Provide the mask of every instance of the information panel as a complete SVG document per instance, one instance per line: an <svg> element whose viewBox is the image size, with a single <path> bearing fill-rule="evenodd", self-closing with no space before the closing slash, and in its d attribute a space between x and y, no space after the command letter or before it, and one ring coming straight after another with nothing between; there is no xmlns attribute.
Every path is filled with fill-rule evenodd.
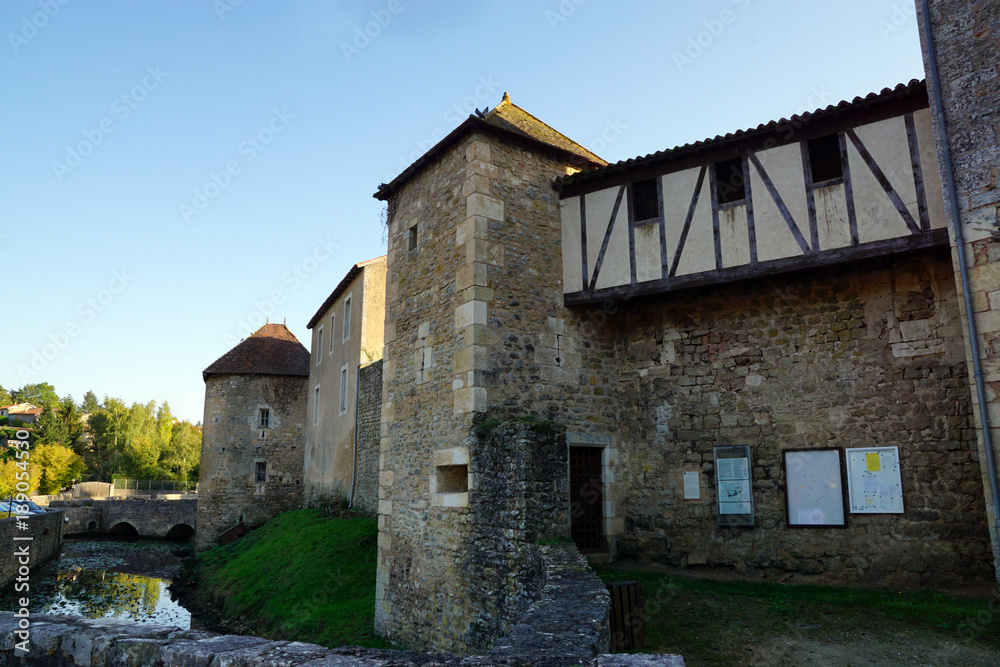
<svg viewBox="0 0 1000 667"><path fill-rule="evenodd" d="M752 526L754 522L750 457L749 446L726 446L714 448L718 498L718 525L732 527Z"/></svg>
<svg viewBox="0 0 1000 667"><path fill-rule="evenodd" d="M850 512L855 513L903 513L903 501L901 485L898 447L846 448Z"/></svg>
<svg viewBox="0 0 1000 667"><path fill-rule="evenodd" d="M783 450L786 491L787 524L791 527L845 527L845 509L840 449Z"/></svg>

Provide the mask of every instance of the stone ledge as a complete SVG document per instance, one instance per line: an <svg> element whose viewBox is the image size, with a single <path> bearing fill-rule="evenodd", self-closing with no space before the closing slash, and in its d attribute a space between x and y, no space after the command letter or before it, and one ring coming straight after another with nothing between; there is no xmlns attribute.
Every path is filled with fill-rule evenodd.
<svg viewBox="0 0 1000 667"><path fill-rule="evenodd" d="M16 652L18 621L11 612L0 612L0 665L120 667L489 667L584 665L592 667L683 667L681 656L609 655L570 657L572 638L581 637L594 642L598 620L588 621L601 606L606 624L607 607L596 590L575 567L575 562L558 554L546 568L554 578L546 581L547 597L527 611L524 624L517 627L519 645L484 656L463 657L448 653L428 653L348 647L331 649L300 642L274 641L248 636L226 635L107 619L91 619L54 615L32 615L28 654ZM587 615L580 620L558 613L558 604L572 604L571 610L580 609ZM586 588L589 592L581 606L560 596ZM537 620L540 625L532 631L524 626Z"/></svg>

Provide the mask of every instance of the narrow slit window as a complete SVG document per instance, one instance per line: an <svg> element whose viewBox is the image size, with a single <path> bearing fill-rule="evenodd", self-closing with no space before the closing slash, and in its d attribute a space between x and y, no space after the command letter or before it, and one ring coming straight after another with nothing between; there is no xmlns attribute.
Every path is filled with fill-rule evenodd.
<svg viewBox="0 0 1000 667"><path fill-rule="evenodd" d="M639 223L658 220L660 215L659 208L656 179L649 179L633 183L630 190L630 200L632 207L634 223Z"/></svg>
<svg viewBox="0 0 1000 667"><path fill-rule="evenodd" d="M323 330L322 325L318 330L318 339L316 349L316 365L319 366L322 360L323 338Z"/></svg>
<svg viewBox="0 0 1000 667"><path fill-rule="evenodd" d="M418 225L415 224L407 230L407 251L415 251L418 246Z"/></svg>
<svg viewBox="0 0 1000 667"><path fill-rule="evenodd" d="M746 199L745 183L741 158L721 161L715 164L715 171L717 200L720 205L741 202Z"/></svg>
<svg viewBox="0 0 1000 667"><path fill-rule="evenodd" d="M318 424L319 418L320 385L317 384L314 391L313 419L313 425Z"/></svg>
<svg viewBox="0 0 1000 667"><path fill-rule="evenodd" d="M841 157L839 138L837 134L830 134L807 141L812 182L816 183L843 178L843 169Z"/></svg>
<svg viewBox="0 0 1000 667"><path fill-rule="evenodd" d="M341 370L340 393L340 414L344 414L347 410L348 374L348 369L346 365Z"/></svg>
<svg viewBox="0 0 1000 667"><path fill-rule="evenodd" d="M330 326L331 334L329 340L329 352L332 353L334 348L335 330L335 314L331 314L330 321Z"/></svg>
<svg viewBox="0 0 1000 667"><path fill-rule="evenodd" d="M266 462L256 462L255 473L255 479L257 483L266 483Z"/></svg>
<svg viewBox="0 0 1000 667"><path fill-rule="evenodd" d="M350 336L352 301L352 296L348 296L344 303L343 330L343 341L347 341L350 337Z"/></svg>

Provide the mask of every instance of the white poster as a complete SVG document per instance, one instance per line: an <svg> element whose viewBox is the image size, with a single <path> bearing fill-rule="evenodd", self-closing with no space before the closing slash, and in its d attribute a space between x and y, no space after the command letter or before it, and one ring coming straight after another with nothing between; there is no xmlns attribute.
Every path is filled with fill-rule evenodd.
<svg viewBox="0 0 1000 667"><path fill-rule="evenodd" d="M700 497L699 471L688 471L683 473L683 487L684 499L699 499Z"/></svg>
<svg viewBox="0 0 1000 667"><path fill-rule="evenodd" d="M874 447L846 449L849 497L849 505L851 513L904 513L899 456L897 447Z"/></svg>

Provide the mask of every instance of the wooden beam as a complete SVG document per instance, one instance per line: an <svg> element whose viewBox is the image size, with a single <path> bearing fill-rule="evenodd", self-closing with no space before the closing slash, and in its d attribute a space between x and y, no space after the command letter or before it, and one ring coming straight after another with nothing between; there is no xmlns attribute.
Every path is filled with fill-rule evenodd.
<svg viewBox="0 0 1000 667"><path fill-rule="evenodd" d="M564 295L564 305L569 306L589 305L611 300L666 294L698 287L736 282L754 278L762 278L859 261L873 258L919 251L930 248L949 246L948 229L935 229L930 231L902 237L823 251L817 253L773 260L710 271L638 283L572 293Z"/></svg>
<svg viewBox="0 0 1000 667"><path fill-rule="evenodd" d="M846 134L853 144L861 157L900 214L912 234L919 234L921 230L898 194L886 176L862 142L853 129L847 129Z"/></svg>
<svg viewBox="0 0 1000 667"><path fill-rule="evenodd" d="M916 194L921 231L926 231L930 230L930 224L919 150L918 141L913 114L909 113L905 115L905 120Z"/></svg>
<svg viewBox="0 0 1000 667"><path fill-rule="evenodd" d="M664 278L674 276L677 270L680 258L684 248L703 185L707 169L707 165L703 165L700 170L692 196L678 243L669 272Z"/></svg>
<svg viewBox="0 0 1000 667"><path fill-rule="evenodd" d="M807 254L812 252L801 231L774 185L756 155L750 154L749 159L754 165L770 195L803 253Z"/></svg>
<svg viewBox="0 0 1000 667"><path fill-rule="evenodd" d="M619 190L600 250L595 264L593 276L589 285L589 290L594 290L596 285L606 252L614 227L626 185L622 185Z"/></svg>

